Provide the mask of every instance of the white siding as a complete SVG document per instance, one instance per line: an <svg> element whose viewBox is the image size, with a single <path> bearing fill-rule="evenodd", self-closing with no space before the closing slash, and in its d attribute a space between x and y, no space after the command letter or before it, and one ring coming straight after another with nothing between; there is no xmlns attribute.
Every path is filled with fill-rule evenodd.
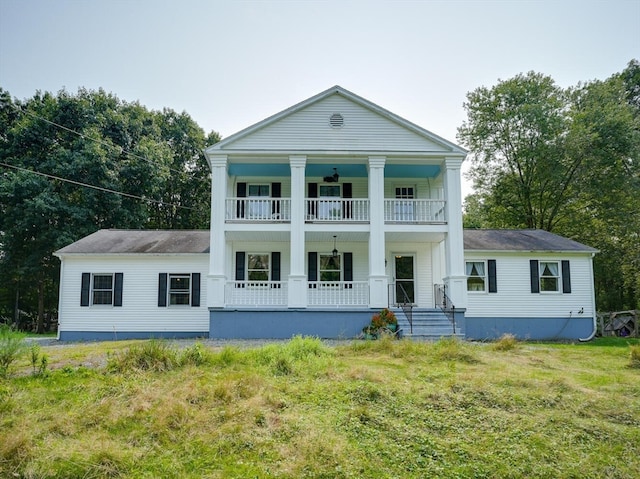
<svg viewBox="0 0 640 479"><path fill-rule="evenodd" d="M468 307L466 315L470 317L570 317L593 317L593 279L591 273L591 256L562 254L519 253L485 253L465 252L465 261L496 259L497 293L468 292ZM530 274L530 260L553 261L570 260L571 293L531 293ZM583 314L577 314L583 307ZM560 280L560 292L563 286Z"/></svg>
<svg viewBox="0 0 640 479"><path fill-rule="evenodd" d="M208 272L208 255L141 255L122 256L68 256L64 258L61 276L59 323L60 332L70 331L115 332L204 332L209 330L209 315L206 296L206 279ZM180 306L158 307L158 273L201 273L201 290L200 307ZM123 273L123 307L103 306L80 307L80 302L82 273L118 273Z"/></svg>
<svg viewBox="0 0 640 479"><path fill-rule="evenodd" d="M447 150L441 146L414 132L337 94L336 94L281 119L227 145L223 150L249 150L253 149L294 150L360 150L419 151L442 152ZM329 124L329 117L335 113L340 113L344 118L344 126L340 128L332 128Z"/></svg>

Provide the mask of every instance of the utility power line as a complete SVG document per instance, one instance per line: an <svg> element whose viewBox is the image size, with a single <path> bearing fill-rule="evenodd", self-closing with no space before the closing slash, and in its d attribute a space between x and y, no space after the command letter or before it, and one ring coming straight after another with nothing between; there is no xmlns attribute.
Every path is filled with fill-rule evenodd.
<svg viewBox="0 0 640 479"><path fill-rule="evenodd" d="M157 162L131 152L117 145L111 144L99 139L88 136L38 115L30 111L21 109L18 105L12 104L10 105L18 111L31 117L39 120L76 135L84 139L88 139L106 147L119 149L124 154L130 157L138 159L159 167L166 167ZM186 172L169 167L167 167L170 171L181 174ZM203 178L197 178L192 175L188 175L198 180L203 181Z"/></svg>
<svg viewBox="0 0 640 479"><path fill-rule="evenodd" d="M194 210L194 208L165 202L118 191L89 184L40 172L2 162L0 162L0 166L21 171L56 180L73 184L80 186L126 197L141 200L150 203L157 204L163 206L169 206L182 209L190 210Z"/></svg>

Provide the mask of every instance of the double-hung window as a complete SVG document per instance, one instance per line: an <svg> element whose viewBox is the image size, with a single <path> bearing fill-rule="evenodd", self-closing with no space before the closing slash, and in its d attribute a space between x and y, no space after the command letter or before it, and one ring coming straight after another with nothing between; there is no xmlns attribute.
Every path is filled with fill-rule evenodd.
<svg viewBox="0 0 640 479"><path fill-rule="evenodd" d="M467 290L471 292L486 292L486 270L484 261L467 261L466 264L467 286Z"/></svg>
<svg viewBox="0 0 640 479"><path fill-rule="evenodd" d="M94 274L93 277L92 302L93 305L113 305L113 274Z"/></svg>
<svg viewBox="0 0 640 479"><path fill-rule="evenodd" d="M340 255L334 256L331 254L319 254L319 274L321 282L341 282L341 259Z"/></svg>
<svg viewBox="0 0 640 479"><path fill-rule="evenodd" d="M86 272L81 274L81 293L80 304L83 307L96 306L122 306L123 300L123 273L94 273Z"/></svg>
<svg viewBox="0 0 640 479"><path fill-rule="evenodd" d="M169 274L169 286L168 290L169 300L169 305L190 305L191 301L191 274Z"/></svg>
<svg viewBox="0 0 640 479"><path fill-rule="evenodd" d="M251 282L265 282L269 281L269 275L270 271L269 264L269 253L263 253L261 254L247 253L247 279Z"/></svg>
<svg viewBox="0 0 640 479"><path fill-rule="evenodd" d="M560 274L558 262L549 262L541 261L539 268L539 276L540 292L555 292L559 291Z"/></svg>
<svg viewBox="0 0 640 479"><path fill-rule="evenodd" d="M200 273L159 273L158 282L158 307L177 306L185 306L200 307Z"/></svg>

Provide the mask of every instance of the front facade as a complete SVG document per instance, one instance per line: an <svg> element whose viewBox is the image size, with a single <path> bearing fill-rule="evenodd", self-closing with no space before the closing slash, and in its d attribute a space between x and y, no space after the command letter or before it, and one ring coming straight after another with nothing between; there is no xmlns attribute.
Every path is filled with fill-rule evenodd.
<svg viewBox="0 0 640 479"><path fill-rule="evenodd" d="M258 336L289 337L293 333L354 336L371 317L371 311L406 301L420 308L434 307L434 283L446 284L453 300L463 308L466 296L462 238L460 170L466 151L337 86L209 147L205 153L212 169L211 252L207 290L211 319L210 334L219 337ZM255 327L257 315L265 319L264 329Z"/></svg>
<svg viewBox="0 0 640 479"><path fill-rule="evenodd" d="M211 232L191 232L180 240L177 232L132 232L140 242L127 243L128 232L99 232L57 252L63 263L59 325L61 339L100 337L119 331L121 337L199 335L220 338L286 338L298 334L325 337L356 337L375 311L403 304L415 312L435 310L440 291L446 291L448 304L456 307L457 333L478 339L502 334L513 326L495 311L496 302L519 302L508 294L508 283L497 293L478 294L478 278L468 278L503 256L526 254L507 250L487 256L492 250L466 250L463 242L460 169L467 151L339 87L334 87L209 147L205 152L212 171ZM505 308L506 317L531 319L548 315L540 309L561 307L563 303L533 301L526 312ZM93 299L112 296L112 305L75 305L78 290ZM151 247L153 234L166 235L164 246ZM500 272L506 275L513 260L500 259ZM573 252L574 272L586 254ZM589 317L593 308L584 303L582 317ZM208 234L206 248L201 237L194 243L193 238L204 233ZM570 333L583 338L583 329L569 329ZM136 295L125 285L135 283ZM569 254L559 250L556 258ZM528 329L515 331L526 336ZM592 274L584 282L592 284ZM111 241L109 248L100 244Z"/></svg>

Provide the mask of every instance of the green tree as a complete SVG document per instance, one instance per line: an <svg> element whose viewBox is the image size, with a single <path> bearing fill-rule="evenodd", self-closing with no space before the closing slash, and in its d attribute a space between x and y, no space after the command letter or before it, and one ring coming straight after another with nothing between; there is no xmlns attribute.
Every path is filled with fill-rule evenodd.
<svg viewBox="0 0 640 479"><path fill-rule="evenodd" d="M639 199L640 117L640 66L634 59L626 70L604 81L595 81L564 90L558 87L550 77L535 73L520 75L489 88L482 87L468 94L465 106L468 118L458 130L458 139L472 151L470 175L477 193L465 203L465 224L486 227L515 227L538 228L559 233L600 249L594 262L597 306L606 310L640 307L640 237Z"/></svg>
<svg viewBox="0 0 640 479"><path fill-rule="evenodd" d="M178 114L168 109L158 112L148 110L137 103L126 103L103 91L80 89L75 95L62 90L57 95L39 93L22 102L12 100L7 92L0 91L1 109L0 160L4 165L0 171L0 272L2 283L12 285L0 298L15 297L21 309L37 313L37 330L43 330L45 310L54 310L57 305L59 262L52 254L55 250L101 228L203 228L208 226L208 216L201 213L209 208L208 176L202 150L205 145L205 134L186 113Z"/></svg>

